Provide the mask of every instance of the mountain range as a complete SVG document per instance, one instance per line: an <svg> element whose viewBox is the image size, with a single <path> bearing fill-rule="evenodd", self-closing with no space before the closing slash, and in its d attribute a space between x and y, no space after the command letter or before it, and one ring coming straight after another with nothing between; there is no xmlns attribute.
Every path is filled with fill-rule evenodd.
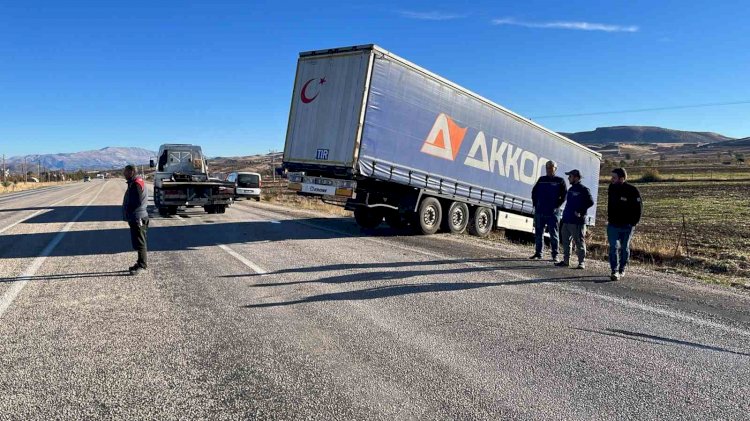
<svg viewBox="0 0 750 421"><path fill-rule="evenodd" d="M16 172L21 171L25 159L27 168L32 171L36 171L37 166L54 171L59 170L72 171L82 169L112 169L123 168L126 164L145 165L155 156L156 152L141 148L133 147L106 147L101 149L80 152L36 155L16 156L6 159L6 166Z"/></svg>

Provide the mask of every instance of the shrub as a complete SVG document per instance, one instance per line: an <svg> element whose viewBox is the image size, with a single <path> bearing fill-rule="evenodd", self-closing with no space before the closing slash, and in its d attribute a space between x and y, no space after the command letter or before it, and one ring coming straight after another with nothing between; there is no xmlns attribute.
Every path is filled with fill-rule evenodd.
<svg viewBox="0 0 750 421"><path fill-rule="evenodd" d="M656 182L663 181L663 178L664 179L660 173L657 169L647 169L644 173L637 181L646 183L649 182Z"/></svg>

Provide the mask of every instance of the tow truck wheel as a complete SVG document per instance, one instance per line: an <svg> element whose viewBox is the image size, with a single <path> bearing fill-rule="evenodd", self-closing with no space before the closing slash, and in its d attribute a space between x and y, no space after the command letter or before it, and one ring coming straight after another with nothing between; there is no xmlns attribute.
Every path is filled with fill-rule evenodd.
<svg viewBox="0 0 750 421"><path fill-rule="evenodd" d="M216 212L220 214L224 214L226 211L226 205L216 205Z"/></svg>
<svg viewBox="0 0 750 421"><path fill-rule="evenodd" d="M367 229L373 229L380 225L383 219L383 214L377 209L370 208L364 207L359 207L354 210L354 215L356 223L362 228Z"/></svg>
<svg viewBox="0 0 750 421"><path fill-rule="evenodd" d="M165 217L169 215L169 211L167 208L163 207L159 207L158 210L159 215L163 217Z"/></svg>
<svg viewBox="0 0 750 421"><path fill-rule="evenodd" d="M443 219L443 228L444 230L454 234L459 234L465 231L469 222L469 210L468 205L462 202L455 201L451 203L448 211Z"/></svg>
<svg viewBox="0 0 750 421"><path fill-rule="evenodd" d="M494 221L493 212L489 208L480 206L474 208L468 223L468 230L471 235L482 237L488 236L493 227Z"/></svg>
<svg viewBox="0 0 750 421"><path fill-rule="evenodd" d="M168 214L171 215L176 215L178 210L178 207L176 206L170 206L166 209L168 209Z"/></svg>
<svg viewBox="0 0 750 421"><path fill-rule="evenodd" d="M207 214L212 214L216 213L216 209L215 209L214 205L205 205L204 208L205 212L209 213Z"/></svg>
<svg viewBox="0 0 750 421"><path fill-rule="evenodd" d="M421 201L417 215L419 228L423 235L428 235L435 234L440 227L442 219L442 207L438 199L431 197L425 197Z"/></svg>

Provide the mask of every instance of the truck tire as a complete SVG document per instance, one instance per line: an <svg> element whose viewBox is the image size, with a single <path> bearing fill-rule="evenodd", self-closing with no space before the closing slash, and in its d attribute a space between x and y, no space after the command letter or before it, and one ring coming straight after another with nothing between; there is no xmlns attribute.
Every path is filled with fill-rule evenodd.
<svg viewBox="0 0 750 421"><path fill-rule="evenodd" d="M261 197L259 196L255 198L256 203L257 202L260 202L261 201Z"/></svg>
<svg viewBox="0 0 750 421"><path fill-rule="evenodd" d="M473 209L468 224L468 230L471 235L482 237L487 237L493 228L494 220L492 209L486 207L478 206Z"/></svg>
<svg viewBox="0 0 750 421"><path fill-rule="evenodd" d="M216 209L214 205L205 205L204 208L205 212L209 214L213 214L216 213Z"/></svg>
<svg viewBox="0 0 750 421"><path fill-rule="evenodd" d="M389 210L385 215L385 220L389 227L397 230L402 229L407 225L398 210Z"/></svg>
<svg viewBox="0 0 750 421"><path fill-rule="evenodd" d="M158 212L160 216L164 217L169 216L169 210L165 207L158 207Z"/></svg>
<svg viewBox="0 0 750 421"><path fill-rule="evenodd" d="M362 228L367 229L373 229L379 226L383 219L383 215L381 211L377 209L364 207L359 207L354 210L354 215L356 223Z"/></svg>
<svg viewBox="0 0 750 421"><path fill-rule="evenodd" d="M468 205L462 202L455 201L451 203L448 211L443 218L443 230L455 234L463 233L466 229L469 222L470 217Z"/></svg>
<svg viewBox="0 0 750 421"><path fill-rule="evenodd" d="M178 211L178 207L176 206L169 206L167 207L168 211L168 214L171 215L176 215Z"/></svg>
<svg viewBox="0 0 750 421"><path fill-rule="evenodd" d="M223 214L226 212L226 205L216 205L216 213Z"/></svg>
<svg viewBox="0 0 750 421"><path fill-rule="evenodd" d="M423 235L428 235L435 234L440 228L442 220L442 207L439 200L433 197L424 197L420 203L417 215L419 229Z"/></svg>

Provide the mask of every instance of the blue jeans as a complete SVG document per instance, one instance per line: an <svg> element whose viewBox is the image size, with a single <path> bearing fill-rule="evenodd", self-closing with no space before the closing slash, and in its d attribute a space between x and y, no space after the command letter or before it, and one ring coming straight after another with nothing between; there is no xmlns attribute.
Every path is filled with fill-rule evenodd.
<svg viewBox="0 0 750 421"><path fill-rule="evenodd" d="M535 254L542 254L544 243L543 236L545 225L550 235L551 256L554 258L558 255L559 233L559 217L557 214L545 215L535 213L534 218L535 244Z"/></svg>
<svg viewBox="0 0 750 421"><path fill-rule="evenodd" d="M630 225L616 225L608 224L607 229L607 235L609 246L609 259L612 272L618 271L623 272L626 265L627 265L630 255L630 243L634 230L634 226ZM619 256L619 267L618 264L618 241L620 245Z"/></svg>

